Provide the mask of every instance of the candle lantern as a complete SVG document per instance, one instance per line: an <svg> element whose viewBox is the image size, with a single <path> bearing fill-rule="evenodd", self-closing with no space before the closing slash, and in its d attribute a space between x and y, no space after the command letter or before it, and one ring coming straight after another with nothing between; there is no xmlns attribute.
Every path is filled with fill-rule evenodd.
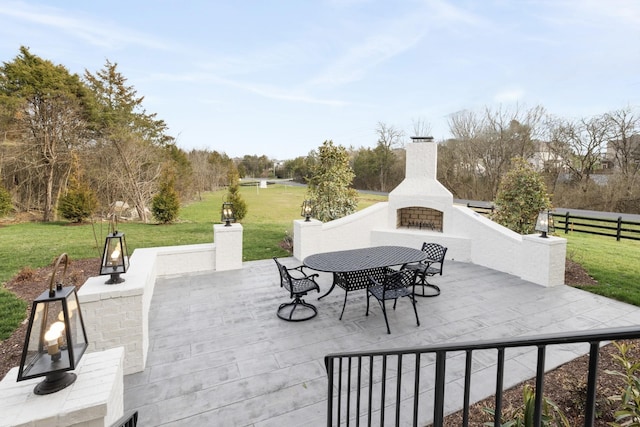
<svg viewBox="0 0 640 427"><path fill-rule="evenodd" d="M107 284L114 284L121 283L125 281L120 275L126 273L129 266L129 256L124 233L114 231L106 236L103 252L100 275L110 275L110 279L105 282Z"/></svg>
<svg viewBox="0 0 640 427"><path fill-rule="evenodd" d="M547 233L552 233L555 229L553 220L553 216L550 210L542 210L538 215L535 227L535 230L542 232L540 237L547 238Z"/></svg>
<svg viewBox="0 0 640 427"><path fill-rule="evenodd" d="M222 206L221 217L221 222L225 222L225 226L230 226L231 222L235 222L233 207L233 204L229 202L224 202Z"/></svg>
<svg viewBox="0 0 640 427"><path fill-rule="evenodd" d="M68 258L66 252L57 259L50 281L49 290L42 293L33 303L22 353L17 380L21 381L45 376L45 380L37 384L33 392L39 395L50 394L63 389L72 384L76 379L76 374L68 372L76 368L88 345L85 329L75 286L63 287L62 281L55 284L55 277L61 262L64 261L63 281L66 274Z"/></svg>
<svg viewBox="0 0 640 427"><path fill-rule="evenodd" d="M301 216L305 217L305 222L309 222L311 217L313 208L313 204L312 200L304 200L302 206L301 212Z"/></svg>

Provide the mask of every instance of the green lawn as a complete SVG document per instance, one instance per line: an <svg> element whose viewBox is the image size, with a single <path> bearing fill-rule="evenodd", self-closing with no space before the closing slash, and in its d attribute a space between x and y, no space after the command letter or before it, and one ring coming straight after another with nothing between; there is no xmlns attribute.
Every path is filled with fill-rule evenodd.
<svg viewBox="0 0 640 427"><path fill-rule="evenodd" d="M100 257L105 236L108 231L108 223L73 225L63 222L49 223L28 223L9 225L0 228L0 283L6 282L24 267L37 268L50 264L63 252L67 252L71 260ZM564 234L560 231L557 235L568 239L567 256L583 265L587 270L602 285L585 289L599 294L640 306L640 242L624 240L619 242L613 238L575 233ZM288 255L279 245L288 233L292 234L292 221L300 218L301 204L305 197L306 187L279 184L263 189L252 187L241 187L241 193L247 203L248 213L243 222L243 259L247 261ZM225 191L204 194L202 199L182 207L178 223L168 225L147 224L124 222L119 223L118 230L125 233L130 254L137 248L203 243L211 242L213 238L213 224L220 223L220 211ZM0 340L5 339L24 318L25 304L0 286ZM361 194L358 208L362 209L380 201L386 201L388 197Z"/></svg>
<svg viewBox="0 0 640 427"><path fill-rule="evenodd" d="M635 305L640 306L640 241L626 240L617 241L612 237L606 237L581 233L571 232L567 235L560 232L558 236L567 238L567 257L583 265L589 273L593 277L599 282L599 286L593 286L583 287L585 290Z"/></svg>
<svg viewBox="0 0 640 427"><path fill-rule="evenodd" d="M105 222L91 224L73 225L66 222L26 223L8 225L0 228L0 284L5 283L25 267L35 269L53 263L61 253L66 252L71 260L100 257L105 237L109 230L109 224ZM300 218L301 203L305 199L306 187L278 183L262 189L254 187L241 187L241 193L248 205L248 212L243 221L243 259L247 261L289 255L279 244L288 233L292 234L292 221ZM220 222L220 210L226 190L204 194L202 199L182 207L178 221L174 224L166 225L119 222L117 229L125 233L129 252L133 253L136 248L208 243L213 241L213 225ZM26 304L0 285L0 340L6 339L25 317ZM386 201L388 197L360 194L358 210L380 201Z"/></svg>

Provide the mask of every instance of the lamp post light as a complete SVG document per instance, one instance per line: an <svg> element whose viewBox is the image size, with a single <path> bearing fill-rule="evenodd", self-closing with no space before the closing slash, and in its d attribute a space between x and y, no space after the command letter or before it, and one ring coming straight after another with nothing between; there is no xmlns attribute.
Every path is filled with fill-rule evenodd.
<svg viewBox="0 0 640 427"><path fill-rule="evenodd" d="M540 238L548 238L547 233L552 233L555 229L553 220L553 216L550 210L542 210L538 215L535 227L535 231L541 232Z"/></svg>
<svg viewBox="0 0 640 427"><path fill-rule="evenodd" d="M76 379L76 374L68 372L76 368L88 345L86 333L75 286L63 287L62 282L56 283L54 288L55 276L60 264L64 260L63 281L66 274L68 262L68 257L65 252L57 259L51 279L48 291L44 292L34 300L31 311L20 363L17 381L21 381L44 376L45 380L37 384L33 393L40 395L50 394L61 390L74 383Z"/></svg>
<svg viewBox="0 0 640 427"><path fill-rule="evenodd" d="M112 233L107 235L102 256L100 275L111 275L110 279L105 282L105 284L115 284L124 282L126 280L120 277L120 274L125 274L129 266L129 256L124 233L118 232L114 230Z"/></svg>
<svg viewBox="0 0 640 427"><path fill-rule="evenodd" d="M311 217L313 208L313 204L312 200L303 200L301 211L301 216L305 217L305 222L309 222Z"/></svg>
<svg viewBox="0 0 640 427"><path fill-rule="evenodd" d="M233 209L233 204L230 202L224 202L222 206L221 215L221 222L225 222L225 226L231 226L231 222L235 222L234 214Z"/></svg>

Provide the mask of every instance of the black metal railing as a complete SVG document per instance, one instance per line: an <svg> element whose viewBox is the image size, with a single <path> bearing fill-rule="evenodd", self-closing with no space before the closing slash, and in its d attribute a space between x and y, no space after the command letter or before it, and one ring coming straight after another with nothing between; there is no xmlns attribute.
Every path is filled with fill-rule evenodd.
<svg viewBox="0 0 640 427"><path fill-rule="evenodd" d="M600 344L608 341L640 338L640 326L634 326L498 340L429 346L414 348L329 354L325 358L328 380L327 426L352 425L377 425L374 420L379 419L379 425L385 425L385 417L393 417L396 425L425 426L425 419L437 427L444 425L445 406L462 409L463 426L468 426L473 372L474 352L482 350L496 350L495 408L494 425L500 426L505 368L505 350L537 347L535 386L536 391L534 425L540 426L542 413L546 354L549 346L585 343L589 345L589 358L585 402L585 426L593 426L595 415L597 369ZM447 402L445 393L447 361L458 354L464 354L464 382L462 399L458 402Z"/></svg>
<svg viewBox="0 0 640 427"><path fill-rule="evenodd" d="M136 411L132 411L134 412L127 413L123 415L120 419L113 424L112 423L112 427L135 427L137 426L138 416L138 412Z"/></svg>

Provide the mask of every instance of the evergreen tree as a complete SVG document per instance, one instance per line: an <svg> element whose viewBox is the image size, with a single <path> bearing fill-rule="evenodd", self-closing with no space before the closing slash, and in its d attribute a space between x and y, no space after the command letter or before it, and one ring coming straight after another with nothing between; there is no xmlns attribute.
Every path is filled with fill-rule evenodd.
<svg viewBox="0 0 640 427"><path fill-rule="evenodd" d="M247 206L239 191L239 174L237 169L231 161L228 177L229 186L225 201L232 203L235 220L239 222L247 215Z"/></svg>
<svg viewBox="0 0 640 427"><path fill-rule="evenodd" d="M4 217L10 212L13 207L10 193L0 184L0 217Z"/></svg>
<svg viewBox="0 0 640 427"><path fill-rule="evenodd" d="M331 140L324 142L319 149L318 160L312 168L311 177L309 181L308 197L314 202L314 217L322 221L329 221L343 217L355 212L357 205L357 192L350 186L354 178L354 174L349 164L349 154L343 146L335 146Z"/></svg>
<svg viewBox="0 0 640 427"><path fill-rule="evenodd" d="M550 199L543 179L526 160L519 157L512 159L512 167L501 180L496 197L495 204L497 209L490 218L496 222L520 234L529 234L534 232L537 216L540 211L551 207Z"/></svg>
<svg viewBox="0 0 640 427"><path fill-rule="evenodd" d="M92 216L96 209L98 204L96 194L83 180L82 174L78 165L78 160L76 156L73 156L73 165L68 187L67 193L60 198L58 206L58 211L63 218L73 222L80 222Z"/></svg>
<svg viewBox="0 0 640 427"><path fill-rule="evenodd" d="M171 223L177 219L180 207L180 203L178 195L175 189L175 179L173 173L169 172L165 172L161 179L159 192L152 198L152 214L158 221L164 224Z"/></svg>

